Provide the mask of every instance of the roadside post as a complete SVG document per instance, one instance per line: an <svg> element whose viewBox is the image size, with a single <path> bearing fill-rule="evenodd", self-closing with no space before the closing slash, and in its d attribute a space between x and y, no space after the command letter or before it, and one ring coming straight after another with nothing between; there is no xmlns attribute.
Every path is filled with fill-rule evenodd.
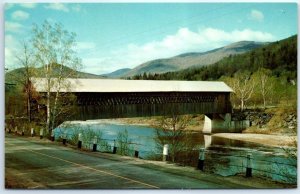
<svg viewBox="0 0 300 194"><path fill-rule="evenodd" d="M35 136L34 135L34 128L31 128L31 137Z"/></svg>
<svg viewBox="0 0 300 194"><path fill-rule="evenodd" d="M167 160L168 155L168 151L169 145L167 144L165 144L163 148L163 161L166 162Z"/></svg>
<svg viewBox="0 0 300 194"><path fill-rule="evenodd" d="M116 143L114 139L113 153L114 154L116 154L117 150Z"/></svg>
<svg viewBox="0 0 300 194"><path fill-rule="evenodd" d="M66 145L66 139L67 137L66 132L64 132L63 137L63 145Z"/></svg>
<svg viewBox="0 0 300 194"><path fill-rule="evenodd" d="M133 146L135 147L135 153L134 154L135 158L138 158L139 156L138 146L137 145Z"/></svg>
<svg viewBox="0 0 300 194"><path fill-rule="evenodd" d="M81 149L82 145L82 135L80 132L78 135L78 148Z"/></svg>
<svg viewBox="0 0 300 194"><path fill-rule="evenodd" d="M93 150L94 152L97 151L97 136L94 136L93 143Z"/></svg>
<svg viewBox="0 0 300 194"><path fill-rule="evenodd" d="M40 139L44 138L43 137L43 128L41 128L40 131Z"/></svg>
<svg viewBox="0 0 300 194"><path fill-rule="evenodd" d="M198 162L198 166L197 166L199 170L204 171L204 167L205 153L205 148L200 148Z"/></svg>
<svg viewBox="0 0 300 194"><path fill-rule="evenodd" d="M18 128L19 127L15 126L15 134L18 134Z"/></svg>
<svg viewBox="0 0 300 194"><path fill-rule="evenodd" d="M54 131L52 129L51 132L51 141L54 141L55 139L54 135Z"/></svg>
<svg viewBox="0 0 300 194"><path fill-rule="evenodd" d="M246 169L246 177L252 177L252 162L253 158L251 153L248 153L247 156L247 161L246 166L247 164Z"/></svg>

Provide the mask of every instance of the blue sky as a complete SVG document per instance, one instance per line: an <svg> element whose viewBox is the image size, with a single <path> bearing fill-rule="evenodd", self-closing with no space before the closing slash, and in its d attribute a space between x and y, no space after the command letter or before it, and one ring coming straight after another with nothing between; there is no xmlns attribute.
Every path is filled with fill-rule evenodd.
<svg viewBox="0 0 300 194"><path fill-rule="evenodd" d="M298 26L297 3L168 3L92 3L66 4L57 3L47 4L38 3L36 4L6 4L4 16L5 22L5 65L10 69L18 67L15 56L19 51L19 41L30 39L31 31L33 22L39 25L46 20L52 23L58 22L62 24L66 30L77 33L77 47L75 48L84 66L83 71L96 74L108 73L121 68L132 68L142 63L153 59L170 57L187 52L200 52L209 50L242 40L261 41L274 41L286 38L297 33Z"/></svg>

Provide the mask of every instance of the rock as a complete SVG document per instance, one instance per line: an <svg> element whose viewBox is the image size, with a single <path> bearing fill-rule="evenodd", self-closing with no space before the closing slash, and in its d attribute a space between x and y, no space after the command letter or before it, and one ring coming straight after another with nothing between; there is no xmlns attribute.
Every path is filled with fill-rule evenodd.
<svg viewBox="0 0 300 194"><path fill-rule="evenodd" d="M288 126L289 129L294 129L296 127L294 126Z"/></svg>

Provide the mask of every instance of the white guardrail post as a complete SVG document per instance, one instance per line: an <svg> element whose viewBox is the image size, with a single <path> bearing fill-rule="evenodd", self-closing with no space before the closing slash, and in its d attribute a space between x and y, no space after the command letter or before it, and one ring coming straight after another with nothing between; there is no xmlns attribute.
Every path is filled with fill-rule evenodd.
<svg viewBox="0 0 300 194"><path fill-rule="evenodd" d="M94 152L97 151L97 136L94 136L93 141L93 150Z"/></svg>
<svg viewBox="0 0 300 194"><path fill-rule="evenodd" d="M81 149L82 145L82 135L80 132L78 135L78 148Z"/></svg>
<svg viewBox="0 0 300 194"><path fill-rule="evenodd" d="M163 148L163 161L166 162L168 157L168 151L169 145L167 144L165 144Z"/></svg>

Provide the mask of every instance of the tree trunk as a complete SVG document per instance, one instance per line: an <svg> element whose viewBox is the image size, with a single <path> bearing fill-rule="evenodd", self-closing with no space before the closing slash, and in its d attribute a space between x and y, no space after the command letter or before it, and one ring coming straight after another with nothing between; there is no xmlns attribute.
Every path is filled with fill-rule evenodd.
<svg viewBox="0 0 300 194"><path fill-rule="evenodd" d="M244 101L245 100L241 99L241 111L245 110L244 109Z"/></svg>
<svg viewBox="0 0 300 194"><path fill-rule="evenodd" d="M50 88L51 81L49 77L49 75L47 72L47 79L46 77L47 81L47 99L46 103L47 111L46 129L48 132L52 132L50 130L51 114L51 109L50 104L51 92L50 94L51 86ZM49 68L47 65L47 70L49 73Z"/></svg>
<svg viewBox="0 0 300 194"><path fill-rule="evenodd" d="M57 107L58 96L59 94L60 93L56 92L55 101L54 102L54 106L52 107L53 109L53 111L52 124L49 132L51 132L51 130L53 130L55 126L56 113Z"/></svg>
<svg viewBox="0 0 300 194"><path fill-rule="evenodd" d="M47 110L47 117L46 124L46 128L50 133L50 118L51 114L50 101L50 92L47 92L47 100L46 104Z"/></svg>
<svg viewBox="0 0 300 194"><path fill-rule="evenodd" d="M263 109L266 109L266 102L265 95L263 95Z"/></svg>
<svg viewBox="0 0 300 194"><path fill-rule="evenodd" d="M27 102L27 113L28 121L30 124L31 120L31 108L30 97L28 93Z"/></svg>

